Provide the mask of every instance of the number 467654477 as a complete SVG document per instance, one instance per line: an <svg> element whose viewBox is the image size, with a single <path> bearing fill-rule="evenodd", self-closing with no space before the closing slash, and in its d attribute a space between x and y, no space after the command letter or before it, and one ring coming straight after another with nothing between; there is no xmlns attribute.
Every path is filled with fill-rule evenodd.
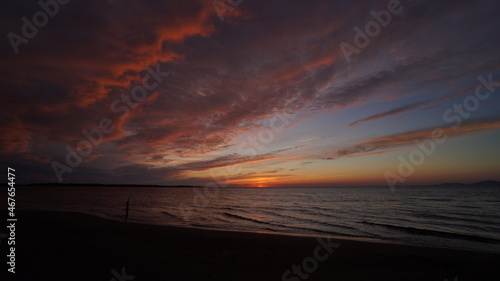
<svg viewBox="0 0 500 281"><path fill-rule="evenodd" d="M8 170L8 179L10 188L8 188L8 204L9 216L14 217L15 215L14 210L15 212L15 198L14 200L15 194L15 181L14 183L15 178L15 174L11 173L12 172L10 171L15 172L15 169L9 167Z"/></svg>

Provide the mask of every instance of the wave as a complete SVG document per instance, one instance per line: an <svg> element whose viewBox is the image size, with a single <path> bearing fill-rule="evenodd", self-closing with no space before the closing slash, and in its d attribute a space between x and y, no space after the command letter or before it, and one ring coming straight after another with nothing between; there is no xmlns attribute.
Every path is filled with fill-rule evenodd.
<svg viewBox="0 0 500 281"><path fill-rule="evenodd" d="M262 224L273 225L270 223L266 222L255 219L245 217L229 213L225 212L222 214L225 215L229 217L239 219L253 222Z"/></svg>
<svg viewBox="0 0 500 281"><path fill-rule="evenodd" d="M276 213L268 211L263 212L272 216L279 217L285 219L292 219L298 221L304 222L313 225L319 225L327 227L331 227L342 228L346 229L351 230L359 231L359 229L357 228L345 225L335 224L332 223L319 220L313 215L309 212L303 212L308 214L310 216L306 217L301 217L285 214ZM328 217L331 218L336 218L334 217Z"/></svg>
<svg viewBox="0 0 500 281"><path fill-rule="evenodd" d="M249 218L234 214L227 213L223 213L223 215L236 219L238 219L266 225L271 226L293 230L299 230L304 231L308 233L315 233L331 235L337 236L352 237L367 237L365 236L357 235L349 233L337 232L313 228L295 226L291 225L286 225L268 222L262 221L255 219ZM265 230L270 230L274 232L279 230L266 227ZM338 225L331 225L332 226L343 227ZM309 223L315 223L313 221Z"/></svg>
<svg viewBox="0 0 500 281"><path fill-rule="evenodd" d="M492 221L480 220L463 216L459 217L457 216L453 213L443 213L444 215L425 213L420 212L413 215L418 218L431 219L435 221L442 221L447 222L451 221L467 223L480 224L480 225L489 224L494 224L496 223Z"/></svg>
<svg viewBox="0 0 500 281"><path fill-rule="evenodd" d="M428 201L443 202L448 202L455 201L455 199L445 198L421 198L420 200L424 201Z"/></svg>
<svg viewBox="0 0 500 281"><path fill-rule="evenodd" d="M401 226L392 225L388 224L375 223L363 221L362 223L370 225L381 226L390 229L392 229L411 234L431 236L456 239L488 243L500 244L500 240L498 239L483 237L464 234L457 233L453 233L441 231L424 229L411 227Z"/></svg>
<svg viewBox="0 0 500 281"><path fill-rule="evenodd" d="M161 213L165 215L169 216L177 220L182 220L182 218L178 216L166 211L162 211Z"/></svg>

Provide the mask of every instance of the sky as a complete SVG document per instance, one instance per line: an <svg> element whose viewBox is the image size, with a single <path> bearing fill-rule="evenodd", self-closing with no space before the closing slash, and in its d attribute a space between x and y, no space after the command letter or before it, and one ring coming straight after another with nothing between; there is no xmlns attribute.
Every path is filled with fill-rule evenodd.
<svg viewBox="0 0 500 281"><path fill-rule="evenodd" d="M77 1L51 0L45 7L36 1L19 0L1 2L0 95L0 153L2 168L15 168L17 183L73 183L256 186L412 185L489 180L500 180L500 112L500 1L375 0L355 1L276 0L272 1L240 0L226 1L184 0L145 1L123 0Z"/></svg>

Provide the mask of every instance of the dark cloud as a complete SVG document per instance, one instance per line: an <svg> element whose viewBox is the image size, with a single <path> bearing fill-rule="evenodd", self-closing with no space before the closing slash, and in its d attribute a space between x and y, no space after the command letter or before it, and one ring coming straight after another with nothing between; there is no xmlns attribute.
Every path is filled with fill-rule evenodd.
<svg viewBox="0 0 500 281"><path fill-rule="evenodd" d="M181 1L146 1L119 0L113 1L72 1L61 7L59 13L15 54L6 36L1 40L0 101L4 105L1 111L3 133L0 139L0 152L23 165L31 158L34 179L37 170L47 171L46 162L64 160L66 144L74 147L83 138L82 131L94 129L103 118L110 118L117 129L104 136L102 145L95 148L96 156L87 160L75 180L88 176L103 179L123 172L121 160L131 167L124 175L131 180L142 173L151 181L182 177L189 169L196 171L265 159L273 155L245 156L228 152L200 162L192 161L179 166L163 159L196 155L232 148L236 136L261 127L264 119L283 113L299 113L310 114L332 109L346 109L375 97L386 99L391 96L397 99L468 76L494 72L500 62L497 53L500 46L498 4L490 1L400 1L405 8L401 15L394 16L390 24L348 64L339 47L340 42L353 43L354 27L362 27L373 18L369 11L386 8L387 1L327 1L313 0L245 1L222 23L209 0ZM125 117L111 110L111 104L139 84L148 73L144 68L157 66L171 74ZM21 16L31 17L39 8L37 1L2 1L1 33L21 32ZM393 109L354 121L351 125L389 117L423 107L426 102L402 105L396 101ZM462 85L448 87L448 96L464 91ZM169 168L157 168L149 164L155 161L163 161ZM113 165L106 170L103 163ZM40 179L51 177L44 174Z"/></svg>

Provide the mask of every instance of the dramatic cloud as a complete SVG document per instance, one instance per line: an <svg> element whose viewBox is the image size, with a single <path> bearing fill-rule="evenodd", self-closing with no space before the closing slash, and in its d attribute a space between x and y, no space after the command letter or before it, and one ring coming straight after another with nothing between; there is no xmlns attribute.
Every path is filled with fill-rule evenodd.
<svg viewBox="0 0 500 281"><path fill-rule="evenodd" d="M374 19L371 12L386 9L388 1L300 0L244 1L233 10L225 12L222 22L211 0L111 1L71 1L59 7L59 11L25 43L19 44L17 55L7 35L12 32L23 37L23 16L31 21L35 13L41 9L36 0L4 1L0 5L2 15L0 57L2 63L0 79L0 124L3 130L0 139L0 152L5 165L17 165L26 171L25 182L59 180L50 165L56 161L66 166L67 146L76 150L79 143L89 137L82 132L98 128L103 119L110 120L114 130L103 134L102 139L72 172L65 173L63 181L90 182L201 183L206 180L206 171L233 165L250 165L256 161L273 165L267 170L304 168L314 167L315 163L300 165L301 156L283 148L294 146L298 141L310 144L310 151L326 146L332 137L367 139L373 134L368 124L389 135L424 127L440 126L442 119L431 120L425 117L475 90L479 75L500 77L498 49L499 45L500 5L491 1L459 1L401 0L402 13L390 16L392 21L347 61L340 47L340 43L357 44L355 26L362 29ZM477 111L477 118L493 115L499 99L493 96ZM376 151L397 144L381 140L352 150ZM252 136L255 143L246 144L257 151L254 155L245 155L237 151L246 136ZM135 89L145 82L155 84L140 101L134 99ZM280 122L280 130L270 130L270 119L287 114L296 116ZM332 158L354 154L348 150L334 152ZM157 79L153 72L169 73ZM419 134L409 134L406 139L419 138ZM414 121L407 121L403 116L415 116ZM257 168L257 174L267 174L264 169ZM398 125L400 119L407 123Z"/></svg>

